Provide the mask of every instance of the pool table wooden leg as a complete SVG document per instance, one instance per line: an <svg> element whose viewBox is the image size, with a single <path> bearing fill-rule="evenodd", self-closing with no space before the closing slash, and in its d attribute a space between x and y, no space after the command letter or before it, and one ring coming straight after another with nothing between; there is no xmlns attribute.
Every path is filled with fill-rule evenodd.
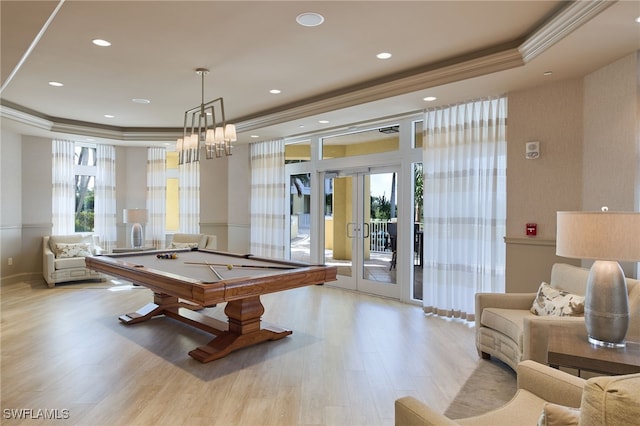
<svg viewBox="0 0 640 426"><path fill-rule="evenodd" d="M171 312L177 312L179 308L186 308L192 310L204 309L201 305L190 303L180 300L176 297L154 292L154 301L146 305L134 312L125 314L119 317L120 321L126 324L133 324L149 320L153 317Z"/></svg>
<svg viewBox="0 0 640 426"><path fill-rule="evenodd" d="M206 345L197 348L189 352L190 356L203 363L212 361L223 357L236 350L250 346L261 342L280 339L292 334L292 331L263 323L261 328L261 317L264 312L264 307L261 302L259 295L247 298L228 302L224 312L228 317L228 330L221 333Z"/></svg>

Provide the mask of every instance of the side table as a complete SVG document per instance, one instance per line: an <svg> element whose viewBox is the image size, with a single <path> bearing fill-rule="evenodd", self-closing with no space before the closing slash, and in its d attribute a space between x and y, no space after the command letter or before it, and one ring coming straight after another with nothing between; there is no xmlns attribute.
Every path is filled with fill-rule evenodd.
<svg viewBox="0 0 640 426"><path fill-rule="evenodd" d="M549 329L548 350L548 364L553 367L565 367L612 375L632 374L640 372L640 342L627 342L625 348L609 348L597 346L588 342L586 330L557 327Z"/></svg>

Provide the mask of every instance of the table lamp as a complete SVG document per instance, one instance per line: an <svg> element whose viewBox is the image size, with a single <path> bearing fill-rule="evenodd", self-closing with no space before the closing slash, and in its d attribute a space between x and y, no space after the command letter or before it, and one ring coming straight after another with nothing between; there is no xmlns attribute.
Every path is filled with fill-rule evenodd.
<svg viewBox="0 0 640 426"><path fill-rule="evenodd" d="M640 212L609 212L605 206L601 212L557 212L556 255L564 257L595 260L589 272L585 298L585 321L589 342L596 345L607 347L624 347L626 334L629 326L629 307L626 280L622 269L618 261L629 261L634 262L640 260Z"/></svg>
<svg viewBox="0 0 640 426"><path fill-rule="evenodd" d="M143 229L141 224L147 222L148 218L148 209L123 209L123 223L132 223L131 234L131 246L134 248L141 248L144 244Z"/></svg>

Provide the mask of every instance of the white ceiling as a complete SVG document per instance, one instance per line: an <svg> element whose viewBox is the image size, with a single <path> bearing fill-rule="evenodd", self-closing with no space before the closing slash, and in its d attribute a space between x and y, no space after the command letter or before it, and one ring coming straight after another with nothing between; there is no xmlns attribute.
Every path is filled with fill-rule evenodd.
<svg viewBox="0 0 640 426"><path fill-rule="evenodd" d="M640 1L357 1L1 1L1 30L2 124L25 134L104 138L128 145L174 139L182 130L184 111L200 104L201 82L194 68L205 67L212 71L205 77L205 101L224 96L227 120L238 124L239 143L306 134L488 95L496 95L587 74L640 48ZM312 11L325 16L323 26L304 28L294 20L298 14ZM95 37L111 41L111 47L99 48L90 43ZM380 60L374 56L380 52L392 52L392 59ZM132 98L150 99L148 106L134 103ZM422 99L429 94L439 98L428 105ZM51 80L65 83L60 89L47 84ZM278 96L268 93L273 88L283 91Z"/></svg>

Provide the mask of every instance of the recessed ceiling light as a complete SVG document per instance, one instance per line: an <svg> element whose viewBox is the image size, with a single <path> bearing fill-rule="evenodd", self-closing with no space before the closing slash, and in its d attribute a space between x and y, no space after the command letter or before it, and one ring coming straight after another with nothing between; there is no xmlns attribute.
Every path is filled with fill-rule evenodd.
<svg viewBox="0 0 640 426"><path fill-rule="evenodd" d="M280 94L281 92L281 90L277 89L271 89L269 92L272 94Z"/></svg>
<svg viewBox="0 0 640 426"><path fill-rule="evenodd" d="M329 122L329 120L319 120L319 123L324 124L328 124Z"/></svg>
<svg viewBox="0 0 640 426"><path fill-rule="evenodd" d="M542 74L545 76L549 76L553 74L553 72L551 71L546 71Z"/></svg>
<svg viewBox="0 0 640 426"><path fill-rule="evenodd" d="M250 135L251 138L259 138L259 135L251 134L253 135Z"/></svg>
<svg viewBox="0 0 640 426"><path fill-rule="evenodd" d="M635 22L640 23L640 16L638 16L635 20Z"/></svg>
<svg viewBox="0 0 640 426"><path fill-rule="evenodd" d="M313 27L321 25L324 21L324 17L318 13L312 12L306 12L300 14L296 17L296 21L299 25L307 27Z"/></svg>
<svg viewBox="0 0 640 426"><path fill-rule="evenodd" d="M107 47L111 46L111 43L108 41L101 39L96 39L92 40L92 42L93 44L101 47Z"/></svg>
<svg viewBox="0 0 640 426"><path fill-rule="evenodd" d="M387 52L383 52L378 54L375 56L379 59L388 59L392 57L392 54Z"/></svg>
<svg viewBox="0 0 640 426"><path fill-rule="evenodd" d="M150 100L142 98L135 98L131 100L133 101L132 102L140 104L150 104Z"/></svg>
<svg viewBox="0 0 640 426"><path fill-rule="evenodd" d="M64 86L64 84L59 82L54 81L50 81L48 84L55 87L60 87Z"/></svg>
<svg viewBox="0 0 640 426"><path fill-rule="evenodd" d="M106 118L108 118L111 119L116 117L114 115L106 114L103 116Z"/></svg>
<svg viewBox="0 0 640 426"><path fill-rule="evenodd" d="M424 98L423 97L423 101L430 102L434 101L438 98L434 96L428 96Z"/></svg>

